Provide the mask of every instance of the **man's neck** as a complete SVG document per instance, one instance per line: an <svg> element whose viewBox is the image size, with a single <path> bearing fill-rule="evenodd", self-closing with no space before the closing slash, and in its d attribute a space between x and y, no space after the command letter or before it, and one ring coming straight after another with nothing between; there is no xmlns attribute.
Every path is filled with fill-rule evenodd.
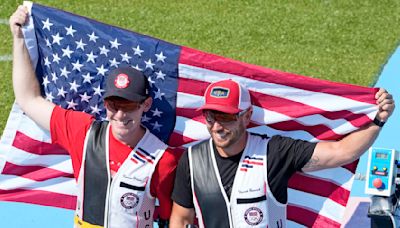
<svg viewBox="0 0 400 228"><path fill-rule="evenodd" d="M129 136L122 138L120 138L113 134L114 138L123 144L124 144L132 148L135 148L139 141L142 139L146 132L146 130L144 127L140 126L139 129Z"/></svg>
<svg viewBox="0 0 400 228"><path fill-rule="evenodd" d="M217 151L220 155L222 157L229 157L234 156L240 153L245 149L247 142L248 135L247 132L241 137L242 138L235 143L227 147L224 147L224 148L216 146Z"/></svg>

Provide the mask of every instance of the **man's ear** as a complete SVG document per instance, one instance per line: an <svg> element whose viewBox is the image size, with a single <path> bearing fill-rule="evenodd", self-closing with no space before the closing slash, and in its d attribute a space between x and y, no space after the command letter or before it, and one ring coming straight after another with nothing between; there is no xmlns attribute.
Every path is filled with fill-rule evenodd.
<svg viewBox="0 0 400 228"><path fill-rule="evenodd" d="M246 123L246 126L250 123L253 111L253 109L251 106L249 109L244 115Z"/></svg>
<svg viewBox="0 0 400 228"><path fill-rule="evenodd" d="M152 97L148 97L148 99L147 97L143 103L144 107L144 112L146 112L151 108L152 104Z"/></svg>

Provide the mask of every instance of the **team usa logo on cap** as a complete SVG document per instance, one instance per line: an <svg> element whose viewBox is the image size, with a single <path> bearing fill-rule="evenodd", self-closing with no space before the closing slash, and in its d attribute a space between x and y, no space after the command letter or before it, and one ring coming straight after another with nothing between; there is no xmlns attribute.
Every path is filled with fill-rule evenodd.
<svg viewBox="0 0 400 228"><path fill-rule="evenodd" d="M126 74L120 73L122 74L118 74L114 81L114 85L118 88L123 89L128 87L130 82L128 76Z"/></svg>
<svg viewBox="0 0 400 228"><path fill-rule="evenodd" d="M220 87L213 87L211 91L210 96L218 98L227 98L229 95L230 90L226 88Z"/></svg>

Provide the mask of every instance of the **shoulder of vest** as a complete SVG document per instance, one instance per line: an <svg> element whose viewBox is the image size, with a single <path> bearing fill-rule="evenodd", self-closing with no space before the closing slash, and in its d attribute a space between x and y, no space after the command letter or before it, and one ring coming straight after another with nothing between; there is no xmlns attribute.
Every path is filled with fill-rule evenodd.
<svg viewBox="0 0 400 228"><path fill-rule="evenodd" d="M191 150L194 151L205 151L203 150L209 148L210 142L210 140L208 139L204 139L206 140L203 140L191 146Z"/></svg>
<svg viewBox="0 0 400 228"><path fill-rule="evenodd" d="M250 132L250 135L261 137L262 139L266 139L270 138L268 135L264 134L262 134Z"/></svg>
<svg viewBox="0 0 400 228"><path fill-rule="evenodd" d="M204 139L206 140L202 140L191 146L193 148L200 147L206 144L208 145L210 141L210 139Z"/></svg>
<svg viewBox="0 0 400 228"><path fill-rule="evenodd" d="M108 121L104 121L96 120L92 122L91 125L91 130L94 131L95 131L106 128L108 126L109 122Z"/></svg>
<svg viewBox="0 0 400 228"><path fill-rule="evenodd" d="M107 127L109 123L108 121L102 121L96 120L92 122L90 129L88 132L88 143L92 143L101 145L105 144L104 140L104 136L105 136L107 131Z"/></svg>

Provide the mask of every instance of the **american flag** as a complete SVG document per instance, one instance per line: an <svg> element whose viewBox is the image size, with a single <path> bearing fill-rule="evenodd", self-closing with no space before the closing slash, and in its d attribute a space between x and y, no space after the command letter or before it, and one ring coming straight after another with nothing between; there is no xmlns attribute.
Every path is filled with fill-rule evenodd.
<svg viewBox="0 0 400 228"><path fill-rule="evenodd" d="M202 96L207 86L212 82L229 78L238 81L249 89L254 106L254 111L249 131L271 135L278 134L311 141L336 140L353 131L371 122L377 111L374 96L376 89L326 81L278 71L237 61L177 45L99 22L49 7L32 4L30 22L25 31L26 43L45 97L64 108L79 110L92 114L99 119L106 119L102 96L104 92L104 80L110 70L123 65L127 65L142 71L147 76L151 86L151 93L155 102L152 107L143 117L142 122L156 135L173 146L187 146L198 140L204 139L209 137L204 120L196 109L204 103ZM0 200L22 202L65 208L74 209L76 192L71 163L67 151L51 144L49 132L42 130L19 109L17 105L14 105L1 140L0 151ZM345 166L321 171L306 173L298 173L290 180L288 202L288 226L293 227L340 227L350 192L357 162Z"/></svg>

